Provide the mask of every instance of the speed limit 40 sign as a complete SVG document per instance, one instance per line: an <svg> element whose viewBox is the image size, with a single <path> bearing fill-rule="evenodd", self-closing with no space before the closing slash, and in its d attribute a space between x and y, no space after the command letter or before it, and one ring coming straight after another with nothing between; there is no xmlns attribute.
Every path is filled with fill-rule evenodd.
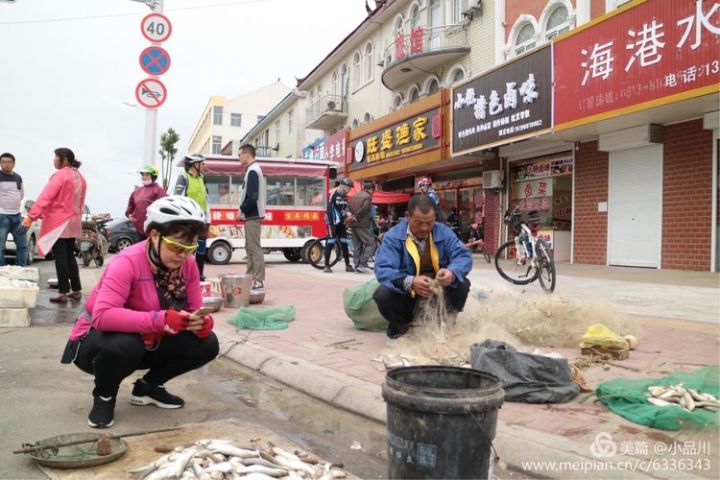
<svg viewBox="0 0 720 480"><path fill-rule="evenodd" d="M172 32L172 25L169 19L165 15L158 13L152 13L143 18L141 25L141 30L144 37L151 42L158 43L166 41L170 36Z"/></svg>

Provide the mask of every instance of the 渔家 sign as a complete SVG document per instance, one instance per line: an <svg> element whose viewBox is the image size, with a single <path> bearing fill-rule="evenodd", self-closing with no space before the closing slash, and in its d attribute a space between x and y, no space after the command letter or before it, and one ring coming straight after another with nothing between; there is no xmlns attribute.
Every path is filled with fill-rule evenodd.
<svg viewBox="0 0 720 480"><path fill-rule="evenodd" d="M649 0L637 4L591 27L573 32L554 43L555 95L554 122L557 128L567 128L662 104L715 92L720 81L720 2L709 0L685 0L681 1Z"/></svg>
<svg viewBox="0 0 720 480"><path fill-rule="evenodd" d="M439 147L442 134L442 118L439 107L395 123L385 128L354 140L351 146L354 152L352 162L348 161L352 168L389 160L393 160L420 153L427 150Z"/></svg>
<svg viewBox="0 0 720 480"><path fill-rule="evenodd" d="M552 127L552 60L551 48L548 46L503 65L488 73L470 80L452 89L452 154L468 153L517 140L528 136L535 135Z"/></svg>

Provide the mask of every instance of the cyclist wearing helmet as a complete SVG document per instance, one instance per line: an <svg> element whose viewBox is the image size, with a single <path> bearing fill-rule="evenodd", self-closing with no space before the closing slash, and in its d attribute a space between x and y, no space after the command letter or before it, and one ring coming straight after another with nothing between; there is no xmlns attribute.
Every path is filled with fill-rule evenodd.
<svg viewBox="0 0 720 480"><path fill-rule="evenodd" d="M130 196L125 213L126 217L130 219L141 237L144 238L144 224L146 217L146 211L149 205L158 199L168 195L163 188L156 183L159 171L155 165L146 165L139 170L142 182L142 186L136 188Z"/></svg>
<svg viewBox="0 0 720 480"><path fill-rule="evenodd" d="M432 186L432 179L429 177L423 177L418 181L417 188L418 192L422 193L428 196L432 200L436 213L436 217L440 210L439 205L439 200L437 194Z"/></svg>
<svg viewBox="0 0 720 480"><path fill-rule="evenodd" d="M180 175L177 180L174 191L174 195L179 195L186 196L194 200L202 209L207 215L207 196L208 192L203 176L205 157L199 154L192 154L184 157L184 166L185 172ZM198 240L198 248L196 254L196 261L200 272L201 280L204 280L204 268L206 249L206 232L202 231Z"/></svg>
<svg viewBox="0 0 720 480"><path fill-rule="evenodd" d="M168 392L163 385L171 379L202 366L214 359L218 352L218 341L213 331L213 317L191 314L202 306L198 267L191 254L198 248L197 240L206 223L205 211L194 201L183 196L167 196L156 201L148 207L145 225L146 240L125 249L110 262L99 281L89 296L73 328L61 362L72 363L95 377L93 395L94 401L87 423L96 429L113 425L115 403L121 381L137 370L149 370L135 382L130 401L132 405L155 405L161 408L174 409L184 406L184 399Z"/></svg>
<svg viewBox="0 0 720 480"><path fill-rule="evenodd" d="M348 245L349 242L346 227L346 220L351 217L347 200L347 194L353 186L353 181L349 178L345 177L340 182L340 184L330 197L327 207L326 215L328 226L328 234L329 238L325 246L324 256L325 262L324 273L333 273L329 265L331 252L335 242L338 241L341 243L342 253L345 263L347 272L353 272L356 270L350 265Z"/></svg>

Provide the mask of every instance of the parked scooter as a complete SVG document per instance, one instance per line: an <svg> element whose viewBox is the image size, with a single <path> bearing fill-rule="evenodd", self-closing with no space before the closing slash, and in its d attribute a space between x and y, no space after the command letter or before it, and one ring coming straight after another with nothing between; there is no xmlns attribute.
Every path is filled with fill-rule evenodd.
<svg viewBox="0 0 720 480"><path fill-rule="evenodd" d="M93 260L97 267L102 267L104 263L104 257L107 253L109 244L107 239L104 234L104 227L111 219L110 215L98 216L94 216L86 214L82 219L82 237L76 240L76 246L77 256L82 259L83 266L88 267Z"/></svg>

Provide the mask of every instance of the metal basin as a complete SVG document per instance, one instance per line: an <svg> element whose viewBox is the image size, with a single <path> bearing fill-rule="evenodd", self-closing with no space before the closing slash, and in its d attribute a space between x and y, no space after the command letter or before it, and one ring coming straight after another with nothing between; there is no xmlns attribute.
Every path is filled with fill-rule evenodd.
<svg viewBox="0 0 720 480"><path fill-rule="evenodd" d="M203 306L210 307L212 308L214 313L222 309L224 300L223 297L203 297Z"/></svg>

